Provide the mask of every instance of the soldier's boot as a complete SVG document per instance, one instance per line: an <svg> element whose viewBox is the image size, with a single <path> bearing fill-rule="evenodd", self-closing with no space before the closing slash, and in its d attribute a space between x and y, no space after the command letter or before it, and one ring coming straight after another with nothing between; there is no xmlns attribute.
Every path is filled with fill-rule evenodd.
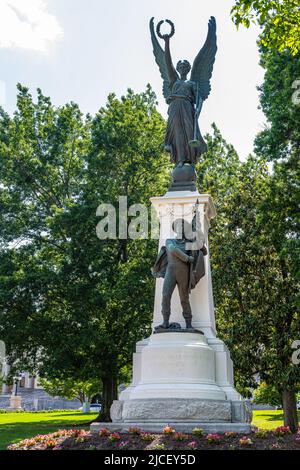
<svg viewBox="0 0 300 470"><path fill-rule="evenodd" d="M169 320L170 314L163 314L163 322L161 326L166 329L169 328Z"/></svg>

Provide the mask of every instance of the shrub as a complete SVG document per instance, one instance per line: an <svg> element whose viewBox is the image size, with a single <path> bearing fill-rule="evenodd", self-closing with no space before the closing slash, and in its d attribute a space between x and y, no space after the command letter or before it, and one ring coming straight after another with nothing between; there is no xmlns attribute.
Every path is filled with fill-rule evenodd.
<svg viewBox="0 0 300 470"><path fill-rule="evenodd" d="M32 439L26 439L22 441L20 442L22 442L22 446L27 447L25 448L32 447L36 444L36 442L35 438L30 438Z"/></svg>
<svg viewBox="0 0 300 470"><path fill-rule="evenodd" d="M141 430L140 428L136 427L131 427L128 429L128 433L134 435L140 435L142 431Z"/></svg>
<svg viewBox="0 0 300 470"><path fill-rule="evenodd" d="M192 430L192 434L196 436L200 437L204 435L204 430L201 428L195 428Z"/></svg>
<svg viewBox="0 0 300 470"><path fill-rule="evenodd" d="M60 450L57 440L62 437L70 437L74 438L78 442L84 442L89 435L90 437L90 432L80 429L73 429L69 430L59 430L55 432L45 435L38 435L34 437L29 439L25 439L16 444L9 445L7 448L9 450L25 450L29 449L33 447L40 449L51 449Z"/></svg>
<svg viewBox="0 0 300 470"><path fill-rule="evenodd" d="M206 438L209 443L211 444L215 443L213 444L218 444L220 442L221 438L221 436L220 435L216 433L211 433L213 434L208 434Z"/></svg>
<svg viewBox="0 0 300 470"><path fill-rule="evenodd" d="M56 445L57 443L55 439L50 439L44 442L44 447L47 449L53 449Z"/></svg>
<svg viewBox="0 0 300 470"><path fill-rule="evenodd" d="M102 437L108 437L110 435L110 431L106 428L104 428L99 431L99 436Z"/></svg>
<svg viewBox="0 0 300 470"><path fill-rule="evenodd" d="M240 445L245 446L249 446L253 444L252 440L248 437L247 436L243 436L239 441Z"/></svg>
<svg viewBox="0 0 300 470"><path fill-rule="evenodd" d="M268 436L268 431L260 429L261 430L256 431L254 434L255 438L264 439L266 439Z"/></svg>
<svg viewBox="0 0 300 470"><path fill-rule="evenodd" d="M237 436L237 433L235 432L227 432L226 431L225 436L229 438L233 438Z"/></svg>
<svg viewBox="0 0 300 470"><path fill-rule="evenodd" d="M170 435L174 433L175 431L172 427L168 426L166 426L163 430L163 434Z"/></svg>
<svg viewBox="0 0 300 470"><path fill-rule="evenodd" d="M108 436L108 440L111 442L115 442L120 440L121 438L120 434L116 432L113 433Z"/></svg>
<svg viewBox="0 0 300 470"><path fill-rule="evenodd" d="M147 441L149 442L154 440L155 438L155 436L149 433L141 433L141 435L140 436L142 441Z"/></svg>
<svg viewBox="0 0 300 470"><path fill-rule="evenodd" d="M86 441L87 441L88 437L87 439L87 436L80 436L75 439L76 443L82 443Z"/></svg>
<svg viewBox="0 0 300 470"><path fill-rule="evenodd" d="M182 441L186 439L187 438L186 434L185 434L181 432L175 432L173 437L174 439L174 440L178 441Z"/></svg>
<svg viewBox="0 0 300 470"><path fill-rule="evenodd" d="M153 450L163 450L165 449L165 445L162 443L160 444L156 444L153 446Z"/></svg>
<svg viewBox="0 0 300 470"><path fill-rule="evenodd" d="M280 445L278 443L274 443L271 445L271 449L274 450L279 450L280 449Z"/></svg>
<svg viewBox="0 0 300 470"><path fill-rule="evenodd" d="M196 441L192 441L188 443L187 446L188 449L195 450L197 449L197 445Z"/></svg>
<svg viewBox="0 0 300 470"><path fill-rule="evenodd" d="M281 437L285 436L286 435L291 433L289 426L278 426L273 432L276 436Z"/></svg>
<svg viewBox="0 0 300 470"><path fill-rule="evenodd" d="M121 450L125 450L129 448L129 442L128 440L126 441L121 441L118 446L119 449Z"/></svg>

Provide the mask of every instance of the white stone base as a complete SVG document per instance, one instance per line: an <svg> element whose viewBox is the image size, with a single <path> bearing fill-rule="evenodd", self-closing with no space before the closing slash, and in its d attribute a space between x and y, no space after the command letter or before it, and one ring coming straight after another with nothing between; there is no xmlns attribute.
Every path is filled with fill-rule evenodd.
<svg viewBox="0 0 300 470"><path fill-rule="evenodd" d="M121 401L119 400L114 401L111 408L111 418L114 423L120 422L124 423L145 422L199 422L214 422L245 423L251 423L252 417L252 411L251 407L247 401L209 400L190 398L173 399L171 398L165 399L158 398L154 399L141 399Z"/></svg>
<svg viewBox="0 0 300 470"><path fill-rule="evenodd" d="M133 376L131 385L120 394L119 400L114 403L111 409L112 423L109 428L126 432L129 426L138 426L147 431L161 431L165 425L169 424L179 431L189 432L195 427L201 427L207 432L219 432L234 431L246 433L251 431L251 412L234 387L233 366L229 351L224 342L216 337L216 330L209 255L208 232L211 220L216 214L210 195L196 192L169 192L165 196L151 199L160 221L160 232L159 247L164 246L166 240L175 236L172 229L172 222L179 217L191 221L193 217L195 204L198 200L198 211L208 253L205 257L205 275L191 292L190 300L193 315L192 322L193 327L202 330L204 334L177 332L153 334L148 338L137 343L136 351L133 356ZM161 310L163 285L163 279L156 279L153 328L162 322ZM171 305L171 322L178 322L184 329L185 323L182 314L182 310L177 289L175 289ZM94 423L92 429L100 429L108 424Z"/></svg>
<svg viewBox="0 0 300 470"><path fill-rule="evenodd" d="M122 421L126 423L138 421L167 422L171 420L174 422L219 422L231 422L231 402L224 400L204 400L191 398L193 399L180 399L130 400L123 402L122 413Z"/></svg>
<svg viewBox="0 0 300 470"><path fill-rule="evenodd" d="M217 338L207 338L201 334L187 333L159 333L137 343L136 352L133 356L133 380L129 387L122 392L119 399L123 401L133 399L158 398L182 398L213 399L238 401L242 398L235 389L233 382L233 367L229 352L225 344Z"/></svg>
<svg viewBox="0 0 300 470"><path fill-rule="evenodd" d="M17 410L22 409L22 397L20 396L15 396L13 394L10 398L10 409L13 410Z"/></svg>
<svg viewBox="0 0 300 470"><path fill-rule="evenodd" d="M252 412L247 402L243 401L233 386L233 378L232 363L228 350L222 341L216 338L207 339L204 335L196 333L173 332L153 334L149 339L138 342L133 362L133 380L131 385L120 394L120 398L114 402L111 408L112 429L120 429L124 432L131 426L137 426L147 431L160 432L166 424L171 424L176 429L189 432L195 427L200 427L209 432L225 432L234 430L246 433L251 431ZM90 429L99 429L96 424Z"/></svg>
<svg viewBox="0 0 300 470"><path fill-rule="evenodd" d="M147 345L142 348L141 355L141 376L139 382L132 390L130 394L130 400L135 399L160 398L184 398L207 399L226 400L225 392L215 383L215 354L212 348L208 346L206 339L203 335L195 333L159 333L151 336Z"/></svg>
<svg viewBox="0 0 300 470"><path fill-rule="evenodd" d="M218 433L235 432L243 434L249 434L256 428L247 423L207 423L197 422L193 423L175 422L170 421L168 422L136 422L128 424L124 423L92 423L90 427L91 432L98 433L101 429L106 428L112 432L127 433L130 427L139 427L143 432L161 433L165 426L170 426L178 432L191 433L195 427L200 428L206 433Z"/></svg>

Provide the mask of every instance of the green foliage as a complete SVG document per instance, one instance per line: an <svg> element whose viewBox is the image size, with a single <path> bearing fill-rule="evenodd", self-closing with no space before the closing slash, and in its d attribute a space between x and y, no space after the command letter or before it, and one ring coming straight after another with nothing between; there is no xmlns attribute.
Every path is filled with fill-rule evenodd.
<svg viewBox="0 0 300 470"><path fill-rule="evenodd" d="M103 202L117 205L119 195L127 196L129 205L136 202L149 204L149 197L165 191L168 178L168 164L162 154L161 143L165 124L155 107L155 96L149 86L144 94L134 94L131 90L119 100L113 95L109 95L107 104L93 120L88 116L84 118L76 104L71 103L57 109L53 107L49 99L38 90L38 99L35 104L27 88L19 86L17 109L12 119L2 111L0 122L0 278L0 337L5 340L10 361L16 369L38 372L41 378L63 380L88 381L101 378L104 383L113 379L115 391L118 372L130 363L135 343L149 332L152 309L154 283L149 270L157 251L156 242L149 240L98 240L95 229L97 224L96 209Z"/></svg>
<svg viewBox="0 0 300 470"><path fill-rule="evenodd" d="M237 27L241 24L248 28L252 22L260 25L263 30L260 39L262 45L270 49L277 49L281 51L288 49L295 55L300 52L300 9L299 0L236 0L231 12L233 20Z"/></svg>
<svg viewBox="0 0 300 470"><path fill-rule="evenodd" d="M262 382L259 386L254 392L253 397L253 402L257 404L267 404L275 406L278 406L282 404L281 400L281 396L277 389L273 386L268 385L264 382Z"/></svg>
<svg viewBox="0 0 300 470"><path fill-rule="evenodd" d="M101 391L102 385L100 378L88 381L76 381L71 378L69 379L55 379L51 380L41 379L40 378L39 383L47 393L53 396L58 396L63 397L70 400L77 398L82 403L87 402L85 401L91 402L93 397Z"/></svg>
<svg viewBox="0 0 300 470"><path fill-rule="evenodd" d="M288 250L291 244L293 218L280 218L281 202L278 193L274 193L274 188L277 184L278 174L269 174L265 158L250 156L246 162L240 162L233 148L225 142L216 127L213 136L207 136L209 151L203 164L199 169L202 192L211 192L214 197L218 214L210 233L210 244L213 284L218 332L228 345L235 365L237 387L245 395L250 395L250 388L258 386L255 379L256 374L279 390L287 389L296 392L299 387L300 377L299 368L291 363L292 343L299 335L299 315L296 307L299 285L295 276L296 261ZM284 182L279 180L283 192Z"/></svg>
<svg viewBox="0 0 300 470"><path fill-rule="evenodd" d="M281 306L274 315L278 323L278 343L282 349L272 375L272 381L267 383L276 384L279 390L285 389L296 393L300 387L300 368L291 362L290 351L291 343L300 337L300 318L299 314L300 298L299 294L300 276L299 264L300 244L299 236L300 230L299 205L300 195L300 171L299 156L300 134L300 103L292 98L295 91L294 85L300 74L299 57L293 57L286 52L282 53L274 52L262 52L262 63L266 69L265 79L261 90L261 103L269 124L267 128L256 137L256 152L268 161L273 161L273 171L268 198L264 201L261 222L265 227L278 255L282 280L279 301ZM285 366L280 370L280 364Z"/></svg>
<svg viewBox="0 0 300 470"><path fill-rule="evenodd" d="M299 76L299 59L286 52L282 53L263 51L262 62L266 70L264 83L260 89L262 107L268 120L268 125L256 138L256 156L250 156L245 163L240 162L231 146L225 143L216 128L212 139L208 137L209 151L203 164L199 169L203 191L211 193L216 201L218 216L212 227L210 237L212 271L218 331L229 347L235 366L237 388L245 395L249 396L251 388L257 386L256 375L271 385L281 394L290 394L290 401L300 387L300 371L298 366L292 363L292 344L300 335L299 300L299 229L300 171L299 167L300 123L299 106L293 102L292 96L295 91L292 85ZM285 409L285 420L296 414L292 404L289 410ZM267 164L271 160L273 164L272 172L268 171Z"/></svg>
<svg viewBox="0 0 300 470"><path fill-rule="evenodd" d="M236 368L236 375L237 385L245 395L245 389L255 385L253 376L256 372L254 357L260 357L256 334L253 330L253 325L259 316L259 309L261 305L260 295L264 294L259 290L261 277L266 287L265 273L262 268L262 258L266 257L261 243L257 236L256 219L258 205L265 195L268 173L264 164L251 157L244 163L240 161L233 147L226 143L218 130L214 127L214 133L212 137L207 136L209 150L205 161L199 171L202 176L201 190L211 193L214 198L217 210L217 220L213 222L210 234L210 244L213 284L218 332L228 345ZM261 271L257 270L261 265Z"/></svg>
<svg viewBox="0 0 300 470"><path fill-rule="evenodd" d="M297 168L296 164L298 160L300 137L300 99L297 101L297 81L300 80L300 64L299 55L295 57L287 52L279 53L275 51L266 51L262 48L261 55L261 64L265 70L265 75L263 84L259 87L261 107L267 119L268 123L264 130L256 137L256 153L264 155L268 161L289 160L294 160L294 167Z"/></svg>

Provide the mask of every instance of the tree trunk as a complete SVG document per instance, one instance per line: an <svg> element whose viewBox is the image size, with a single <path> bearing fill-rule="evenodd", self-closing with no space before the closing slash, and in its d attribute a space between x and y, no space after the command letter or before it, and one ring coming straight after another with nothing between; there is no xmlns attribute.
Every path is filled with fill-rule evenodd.
<svg viewBox="0 0 300 470"><path fill-rule="evenodd" d="M113 376L106 376L102 378L103 389L102 396L102 408L100 413L96 420L100 422L111 422L110 415L110 408L114 400L118 399L117 382L117 378Z"/></svg>
<svg viewBox="0 0 300 470"><path fill-rule="evenodd" d="M298 426L298 419L296 401L296 396L295 392L290 391L286 389L285 388L282 392L282 401L284 417L284 424L285 426L289 426L292 433L293 433L297 432Z"/></svg>

